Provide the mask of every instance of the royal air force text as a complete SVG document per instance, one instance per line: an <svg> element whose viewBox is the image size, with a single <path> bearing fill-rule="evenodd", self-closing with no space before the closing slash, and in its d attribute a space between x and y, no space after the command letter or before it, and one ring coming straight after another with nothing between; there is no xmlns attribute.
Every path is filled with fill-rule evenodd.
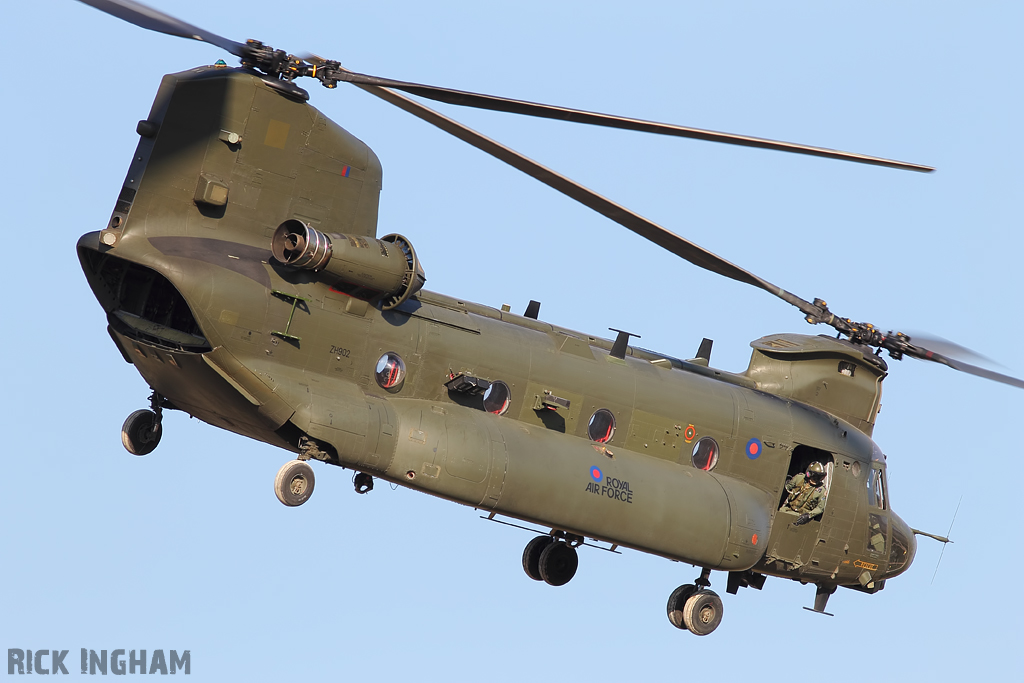
<svg viewBox="0 0 1024 683"><path fill-rule="evenodd" d="M609 476L605 478L603 483L593 481L589 482L586 488L586 492L630 504L633 502L633 494L629 482Z"/></svg>

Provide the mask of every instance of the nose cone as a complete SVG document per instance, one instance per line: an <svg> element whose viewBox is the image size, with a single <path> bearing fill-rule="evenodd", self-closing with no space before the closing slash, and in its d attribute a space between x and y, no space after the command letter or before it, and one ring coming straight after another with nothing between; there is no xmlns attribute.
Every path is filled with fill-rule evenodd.
<svg viewBox="0 0 1024 683"><path fill-rule="evenodd" d="M887 578L896 576L906 571L910 566L916 554L917 546L916 538L911 529L896 513L890 513L890 521L892 528L892 536L888 568L885 574Z"/></svg>

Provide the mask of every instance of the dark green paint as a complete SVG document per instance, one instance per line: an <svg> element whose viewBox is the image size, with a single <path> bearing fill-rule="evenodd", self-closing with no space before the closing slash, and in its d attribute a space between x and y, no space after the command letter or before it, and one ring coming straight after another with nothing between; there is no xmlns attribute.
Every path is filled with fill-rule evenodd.
<svg viewBox="0 0 1024 683"><path fill-rule="evenodd" d="M113 338L149 384L175 407L214 425L297 453L303 436L317 442L319 458L466 505L709 568L760 573L875 591L885 578L907 570L916 548L913 534L896 515L869 502L868 473L885 470L884 459L870 438L886 370L872 355L837 339L780 333L756 341L748 369L738 375L628 347L623 359L610 356L611 341L424 290L390 311L335 290L324 274L287 268L270 257L270 240L279 224L294 218L327 232L375 238L381 167L370 149L310 106L281 93L252 71L207 67L164 77L109 225L80 239L79 252L86 275L109 319ZM821 518L794 528L792 513L779 511L788 474L810 453L831 458L828 501ZM512 403L503 417L486 413L479 396L450 393L443 384L457 373L509 385ZM372 380L375 362L385 351L398 353L408 366L404 383L386 392ZM694 468L689 459L694 442L708 435L720 445L720 461L711 473ZM613 411L617 428L608 444L596 444L587 437L588 419L600 407ZM535 410L545 391L569 401L569 408ZM764 445L756 459L744 450L753 437ZM880 544L871 542L881 523L886 527ZM600 483L589 475L595 465L604 473Z"/></svg>

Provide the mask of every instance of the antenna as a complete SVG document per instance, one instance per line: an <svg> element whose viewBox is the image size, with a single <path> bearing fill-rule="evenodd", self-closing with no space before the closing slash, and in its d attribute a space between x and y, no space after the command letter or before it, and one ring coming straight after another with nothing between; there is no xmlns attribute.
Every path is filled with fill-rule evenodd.
<svg viewBox="0 0 1024 683"><path fill-rule="evenodd" d="M961 495L956 508L947 533L947 544L949 534L950 534L961 504L963 496ZM934 579L937 573L946 546L945 542L940 553L940 557L937 563L930 585L934 583Z"/></svg>
<svg viewBox="0 0 1024 683"><path fill-rule="evenodd" d="M951 531L960 507L962 503L963 496L961 495L952 519L946 536L944 537L914 529L910 530L916 535L922 535L936 540L944 544L936 565L930 585L933 584L944 553L945 548L947 543L953 543L948 537Z"/></svg>

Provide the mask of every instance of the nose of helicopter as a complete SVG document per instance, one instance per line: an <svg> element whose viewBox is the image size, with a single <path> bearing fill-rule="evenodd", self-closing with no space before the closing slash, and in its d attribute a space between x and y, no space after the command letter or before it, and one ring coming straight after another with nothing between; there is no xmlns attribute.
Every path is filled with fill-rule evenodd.
<svg viewBox="0 0 1024 683"><path fill-rule="evenodd" d="M885 574L886 579L903 573L909 568L916 554L917 546L916 538L910 526L905 523L899 516L894 513L890 512L890 522L892 529L892 535L890 547L889 565Z"/></svg>

